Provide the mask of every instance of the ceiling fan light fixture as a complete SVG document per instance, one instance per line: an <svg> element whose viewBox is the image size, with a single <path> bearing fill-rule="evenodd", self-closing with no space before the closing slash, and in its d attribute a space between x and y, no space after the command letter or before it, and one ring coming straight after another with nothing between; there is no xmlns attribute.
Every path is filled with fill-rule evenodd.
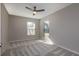
<svg viewBox="0 0 79 59"><path fill-rule="evenodd" d="M37 12L35 11L33 11L33 15L36 15Z"/></svg>
<svg viewBox="0 0 79 59"><path fill-rule="evenodd" d="M41 12L46 10L45 9L41 9L37 10L35 5L33 9L32 9L26 6L25 8L30 9L28 10L33 11L33 16L36 15L37 12Z"/></svg>

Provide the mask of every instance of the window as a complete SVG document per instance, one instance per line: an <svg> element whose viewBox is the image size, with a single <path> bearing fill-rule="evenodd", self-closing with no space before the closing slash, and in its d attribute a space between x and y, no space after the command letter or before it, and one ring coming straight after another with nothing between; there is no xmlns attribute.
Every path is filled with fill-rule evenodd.
<svg viewBox="0 0 79 59"><path fill-rule="evenodd" d="M35 35L35 23L33 22L27 22L27 35Z"/></svg>

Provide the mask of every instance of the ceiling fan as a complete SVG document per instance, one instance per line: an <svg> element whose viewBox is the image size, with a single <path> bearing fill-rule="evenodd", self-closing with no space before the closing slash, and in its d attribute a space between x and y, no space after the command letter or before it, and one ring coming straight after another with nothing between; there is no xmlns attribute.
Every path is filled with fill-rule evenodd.
<svg viewBox="0 0 79 59"><path fill-rule="evenodd" d="M44 9L37 10L35 5L32 10L31 8L30 8L26 6L25 8L29 9L27 10L33 11L33 15L36 15L37 12L42 12L46 10Z"/></svg>

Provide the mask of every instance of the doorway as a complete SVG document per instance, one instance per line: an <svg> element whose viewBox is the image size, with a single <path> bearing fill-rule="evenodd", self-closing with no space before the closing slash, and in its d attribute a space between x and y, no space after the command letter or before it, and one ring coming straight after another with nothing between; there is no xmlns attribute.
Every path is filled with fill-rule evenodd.
<svg viewBox="0 0 79 59"><path fill-rule="evenodd" d="M45 37L49 37L49 21L44 21L44 35Z"/></svg>

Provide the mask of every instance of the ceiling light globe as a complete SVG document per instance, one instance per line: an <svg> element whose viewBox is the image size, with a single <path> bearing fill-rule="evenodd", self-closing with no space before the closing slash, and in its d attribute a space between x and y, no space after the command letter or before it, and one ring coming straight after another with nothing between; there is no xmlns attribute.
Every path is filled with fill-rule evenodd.
<svg viewBox="0 0 79 59"><path fill-rule="evenodd" d="M36 14L35 10L33 13L34 14Z"/></svg>

